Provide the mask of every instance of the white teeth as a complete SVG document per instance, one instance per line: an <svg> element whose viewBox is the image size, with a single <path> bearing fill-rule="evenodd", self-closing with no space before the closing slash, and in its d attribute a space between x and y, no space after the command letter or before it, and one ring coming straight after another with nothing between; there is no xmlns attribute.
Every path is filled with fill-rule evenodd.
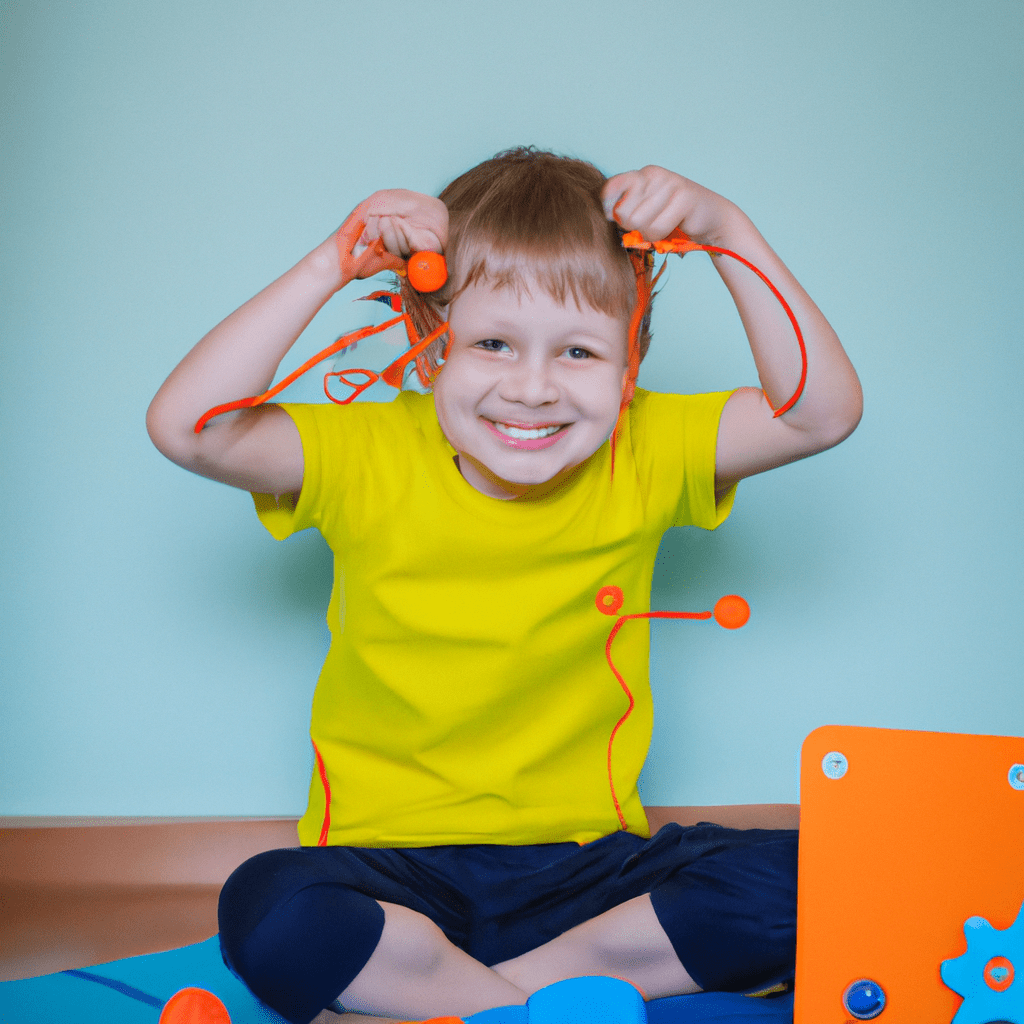
<svg viewBox="0 0 1024 1024"><path fill-rule="evenodd" d="M495 422L495 426L499 431L507 436L519 439L538 439L550 436L561 429L561 425L556 425L532 429L527 429L506 424L499 422Z"/></svg>

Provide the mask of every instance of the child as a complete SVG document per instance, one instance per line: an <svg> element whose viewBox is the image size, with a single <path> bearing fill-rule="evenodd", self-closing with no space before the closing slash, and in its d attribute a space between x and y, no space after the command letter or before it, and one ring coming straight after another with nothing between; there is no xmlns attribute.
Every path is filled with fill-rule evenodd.
<svg viewBox="0 0 1024 1024"><path fill-rule="evenodd" d="M514 150L480 164L433 198L406 191L377 192L355 210L365 226L346 273L366 277L390 265L384 253L445 252L451 277L417 315L450 322L452 346L428 396L404 392L391 404L263 406L212 420L197 436L192 427L207 408L267 389L283 356L323 304L348 281L333 236L211 331L175 369L152 403L147 423L157 448L184 468L254 492L258 515L276 538L316 525L335 553L335 583L328 614L333 641L314 699L311 728L316 764L298 850L267 852L244 864L226 883L220 901L221 940L226 962L261 999L295 1024L306 1024L329 1006L402 1018L457 1014L524 1002L528 993L562 978L601 973L627 978L652 998L712 988L754 992L793 976L796 833L671 825L650 836L636 788L651 731L647 628L634 621L615 640L615 663L634 694L628 699L604 661L611 620L594 601L602 587L623 594L623 614L647 611L656 550L666 528L688 524L713 529L727 517L739 479L827 449L853 431L862 410L858 378L827 321L741 211L727 200L667 170L652 166L605 179L592 165L531 150ZM646 348L646 326L622 229L658 240L678 228L696 241L737 251L762 269L790 302L805 335L809 373L800 401L781 417L773 414L795 390L801 369L791 325L767 287L733 259L715 260L744 323L763 387L701 397L632 392L628 355L631 326Z"/></svg>

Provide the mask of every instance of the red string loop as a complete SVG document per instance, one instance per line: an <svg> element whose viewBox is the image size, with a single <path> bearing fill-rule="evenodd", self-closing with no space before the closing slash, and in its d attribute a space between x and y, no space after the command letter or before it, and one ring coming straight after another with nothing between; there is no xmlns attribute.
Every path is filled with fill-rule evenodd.
<svg viewBox="0 0 1024 1024"><path fill-rule="evenodd" d="M198 434L212 418L231 411L259 406L269 401L319 362L367 337L384 331L400 323L405 325L411 347L379 373L369 369L353 368L325 373L324 389L328 398L336 404L348 404L379 379L396 388L402 387L406 365L420 355L430 344L450 329L446 321L424 338L418 338L409 315L402 313L380 325L363 328L341 337L309 359L275 386L262 394L219 405L205 412L196 423L194 430ZM344 400L338 400L331 395L327 381L335 376L356 390ZM346 375L359 373L368 379L362 383L352 383Z"/></svg>

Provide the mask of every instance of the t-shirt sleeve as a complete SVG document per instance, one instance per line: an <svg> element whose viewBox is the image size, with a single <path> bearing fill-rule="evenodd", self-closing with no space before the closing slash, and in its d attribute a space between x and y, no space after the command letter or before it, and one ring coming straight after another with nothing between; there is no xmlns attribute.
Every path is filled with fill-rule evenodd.
<svg viewBox="0 0 1024 1024"><path fill-rule="evenodd" d="M281 408L291 417L299 431L303 453L303 484L297 503L292 494L274 495L254 492L252 496L259 519L275 539L282 540L295 533L310 527L320 527L321 521L319 497L323 489L323 443L318 413L320 406L282 404Z"/></svg>
<svg viewBox="0 0 1024 1024"><path fill-rule="evenodd" d="M414 392L402 392L394 401L385 403L365 402L340 406L331 404L284 404L280 407L292 418L300 434L304 460L303 483L297 503L290 496L252 495L261 522L277 540L312 526L341 546L362 535L390 509L401 508L404 482L414 470L422 453L424 426L433 414L433 401Z"/></svg>
<svg viewBox="0 0 1024 1024"><path fill-rule="evenodd" d="M661 394L638 390L631 407L630 430L637 470L650 508L656 515L665 517L664 527L693 525L706 529L715 529L725 521L732 509L736 489L734 484L716 501L715 488L716 446L720 417L731 392L690 395Z"/></svg>

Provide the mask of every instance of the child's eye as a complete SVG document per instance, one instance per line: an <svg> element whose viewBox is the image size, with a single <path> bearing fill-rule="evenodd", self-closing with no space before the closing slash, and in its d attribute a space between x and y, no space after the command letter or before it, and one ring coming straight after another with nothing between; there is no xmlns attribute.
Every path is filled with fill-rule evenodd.
<svg viewBox="0 0 1024 1024"><path fill-rule="evenodd" d="M479 347L488 351L497 352L507 347L505 343L498 339L484 339L476 343L476 347Z"/></svg>
<svg viewBox="0 0 1024 1024"><path fill-rule="evenodd" d="M586 359L590 357L591 353L587 350L579 346L575 346L567 349L566 354L572 359Z"/></svg>

